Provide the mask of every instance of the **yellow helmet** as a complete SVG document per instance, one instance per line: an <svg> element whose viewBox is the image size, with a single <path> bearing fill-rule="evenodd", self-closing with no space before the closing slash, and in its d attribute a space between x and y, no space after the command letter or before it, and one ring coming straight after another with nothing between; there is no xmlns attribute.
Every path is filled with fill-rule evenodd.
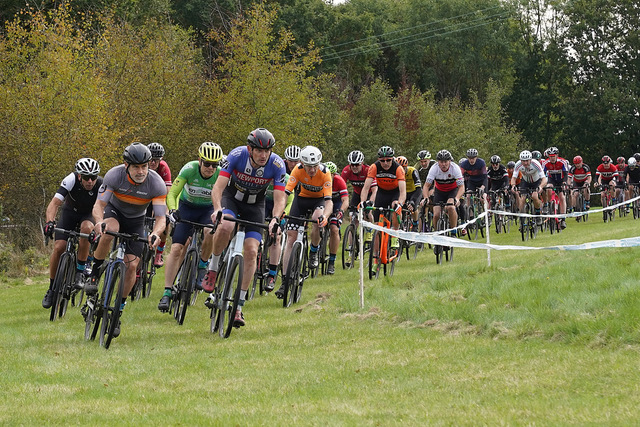
<svg viewBox="0 0 640 427"><path fill-rule="evenodd" d="M203 142L199 148L199 157L205 161L214 162L220 162L223 156L223 152L221 148L218 144L211 142Z"/></svg>

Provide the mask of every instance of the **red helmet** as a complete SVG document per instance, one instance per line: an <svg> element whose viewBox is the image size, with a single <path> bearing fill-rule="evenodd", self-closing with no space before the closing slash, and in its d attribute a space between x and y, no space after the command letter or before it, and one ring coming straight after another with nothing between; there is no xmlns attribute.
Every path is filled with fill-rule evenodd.
<svg viewBox="0 0 640 427"><path fill-rule="evenodd" d="M605 163L611 163L612 160L611 159L608 155L606 155L602 157L602 162Z"/></svg>
<svg viewBox="0 0 640 427"><path fill-rule="evenodd" d="M622 163L625 163L626 160L625 157L624 157L621 156L617 158L617 162L618 164Z"/></svg>
<svg viewBox="0 0 640 427"><path fill-rule="evenodd" d="M578 155L573 158L573 164L577 165L578 164L582 163L583 161L582 157Z"/></svg>

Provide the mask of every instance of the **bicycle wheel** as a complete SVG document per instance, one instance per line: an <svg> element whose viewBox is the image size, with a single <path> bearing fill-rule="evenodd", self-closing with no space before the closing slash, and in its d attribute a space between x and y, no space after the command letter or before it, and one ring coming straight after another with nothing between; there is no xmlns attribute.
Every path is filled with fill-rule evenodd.
<svg viewBox="0 0 640 427"><path fill-rule="evenodd" d="M293 299L293 303L297 303L301 300L302 291L305 280L309 277L309 273L308 262L309 252L306 240L302 248L302 262L300 270L300 274L294 294Z"/></svg>
<svg viewBox="0 0 640 427"><path fill-rule="evenodd" d="M227 273L224 286L223 297L223 305L220 313L221 319L219 332L221 337L226 338L230 337L239 300L243 275L243 259L241 255L235 255L231 261L230 267Z"/></svg>
<svg viewBox="0 0 640 427"><path fill-rule="evenodd" d="M251 300L254 298L257 288L260 295L262 295L264 291L264 286L263 282L268 272L267 253L268 247L266 248L264 238L260 243L258 248L256 262L256 268L252 282L248 293L247 294L247 300Z"/></svg>
<svg viewBox="0 0 640 427"><path fill-rule="evenodd" d="M199 260L199 257L196 250L189 250L185 258L184 267L178 286L178 300L177 307L175 311L176 320L179 325L183 324L186 314L187 308L191 303L192 294L195 288L195 284L197 277L197 268Z"/></svg>
<svg viewBox="0 0 640 427"><path fill-rule="evenodd" d="M298 242L295 242L292 248L290 255L287 272L287 279L285 286L283 300L283 308L289 307L293 304L296 295L301 273L301 259L302 243Z"/></svg>
<svg viewBox="0 0 640 427"><path fill-rule="evenodd" d="M226 281L226 276L227 264L223 257L223 259L219 266L216 281L216 285L212 294L213 296L213 301L211 305L211 311L210 316L211 320L210 329L211 333L218 333L220 329L220 323L223 318L221 315L224 299L223 297L224 285Z"/></svg>
<svg viewBox="0 0 640 427"><path fill-rule="evenodd" d="M60 258L54 279L53 287L54 297L53 303L50 310L50 321L54 321L61 313L61 308L65 305L64 301L64 294L66 286L65 282L69 281L69 273L74 274L75 267L75 263L71 254L65 251Z"/></svg>
<svg viewBox="0 0 640 427"><path fill-rule="evenodd" d="M522 237L522 241L524 241L528 240L529 236L530 222L534 222L533 218L529 217L520 217L520 230ZM529 203L525 204L525 213L527 214L531 214Z"/></svg>
<svg viewBox="0 0 640 427"><path fill-rule="evenodd" d="M381 248L380 244L381 240L381 232L376 230L373 234L371 244L371 248L369 254L369 279L378 278L380 269L380 252Z"/></svg>
<svg viewBox="0 0 640 427"><path fill-rule="evenodd" d="M97 332L97 328L94 328L96 322L100 322L101 317L98 313L99 305L98 301L97 296L89 296L84 306L82 307L81 312L84 317L85 321L85 329L84 336L85 340L91 340L95 339L95 332Z"/></svg>
<svg viewBox="0 0 640 427"><path fill-rule="evenodd" d="M356 245L357 245L356 232L356 228L354 224L349 224L346 229L342 242L342 265L343 269L351 269L354 265L358 249Z"/></svg>
<svg viewBox="0 0 640 427"><path fill-rule="evenodd" d="M113 265L110 273L105 278L105 293L103 302L102 323L100 331L100 345L108 349L110 345L116 327L120 316L120 308L124 287L125 266L123 262L118 262ZM107 278L109 279L107 283Z"/></svg>
<svg viewBox="0 0 640 427"><path fill-rule="evenodd" d="M145 259L143 266L145 273L145 279L143 282L143 290L142 297L147 299L150 295L154 277L156 273L156 268L153 262L155 255L155 251L148 251L147 256Z"/></svg>

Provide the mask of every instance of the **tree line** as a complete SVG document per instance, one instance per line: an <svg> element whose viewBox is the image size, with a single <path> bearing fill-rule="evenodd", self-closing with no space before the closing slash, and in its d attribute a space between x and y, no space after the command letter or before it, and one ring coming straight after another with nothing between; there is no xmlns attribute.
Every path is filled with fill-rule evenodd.
<svg viewBox="0 0 640 427"><path fill-rule="evenodd" d="M420 148L435 152L445 147L461 158L472 145L486 158L495 153L512 160L521 148L542 149L555 144L564 154L579 153L592 164L604 154L627 156L638 150L638 14L632 1L576 2L511 1L353 0L335 7L321 0L244 1L166 0L41 1L5 0L0 16L3 22L0 49L0 203L3 216L36 226L52 194L78 157L91 156L99 160L104 171L119 162L122 149L132 141L163 143L174 173L196 154L197 145L206 140L217 142L227 151L243 142L251 128L265 126L276 135L278 154L289 144L320 146L326 157L344 165L348 151L362 149L371 162L379 145L390 145L411 159Z"/></svg>

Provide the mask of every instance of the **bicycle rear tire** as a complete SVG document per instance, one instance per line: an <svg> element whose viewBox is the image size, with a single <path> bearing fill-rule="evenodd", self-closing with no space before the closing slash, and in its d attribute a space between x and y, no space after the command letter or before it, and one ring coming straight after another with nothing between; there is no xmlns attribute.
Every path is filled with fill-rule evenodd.
<svg viewBox="0 0 640 427"><path fill-rule="evenodd" d="M343 269L349 269L353 268L355 261L359 248L357 247L358 241L356 235L356 229L354 224L349 224L346 228L342 243L342 265Z"/></svg>
<svg viewBox="0 0 640 427"><path fill-rule="evenodd" d="M301 271L301 253L303 249L302 243L298 242L294 242L290 255L287 274L287 280L285 284L283 299L283 307L286 308L291 306L295 301L300 281Z"/></svg>
<svg viewBox="0 0 640 427"><path fill-rule="evenodd" d="M379 277L380 268L381 260L380 256L381 248L381 235L380 231L375 230L372 236L370 253L369 254L369 279L372 280Z"/></svg>

